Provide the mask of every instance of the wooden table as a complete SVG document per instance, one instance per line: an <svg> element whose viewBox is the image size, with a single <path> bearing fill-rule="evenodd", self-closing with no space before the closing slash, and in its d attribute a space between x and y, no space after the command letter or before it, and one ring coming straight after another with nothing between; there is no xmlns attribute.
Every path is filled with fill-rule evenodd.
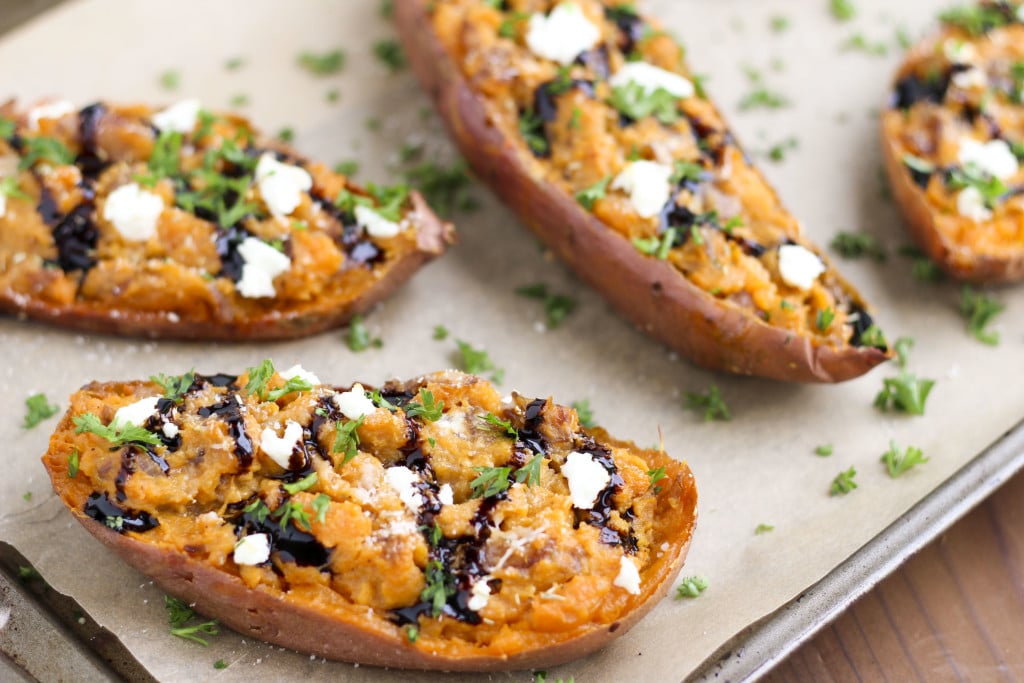
<svg viewBox="0 0 1024 683"><path fill-rule="evenodd" d="M982 681L1024 680L1024 472L1011 479L994 495L857 602L836 621L786 659L767 677L767 681L932 681L959 680Z"/></svg>

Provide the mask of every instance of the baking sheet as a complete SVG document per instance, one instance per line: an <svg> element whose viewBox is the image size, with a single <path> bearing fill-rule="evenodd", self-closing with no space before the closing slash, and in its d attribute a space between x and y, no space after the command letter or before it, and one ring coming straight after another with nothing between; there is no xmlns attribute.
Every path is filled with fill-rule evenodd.
<svg viewBox="0 0 1024 683"><path fill-rule="evenodd" d="M878 414L871 403L890 367L838 387L786 386L759 380L720 377L697 370L633 330L556 264L486 191L478 189L479 210L456 216L462 243L367 319L385 347L356 354L348 350L339 331L300 342L241 346L161 343L79 335L9 319L0 320L0 347L7 353L0 384L0 437L7 445L7 475L0 483L0 535L26 555L56 589L73 596L160 680L306 677L311 680L432 680L424 674L390 672L326 662L222 632L206 649L168 635L161 592L94 542L53 497L39 459L55 419L27 433L19 428L25 396L40 390L59 401L87 380L137 378L160 372L240 370L270 355L283 368L297 361L333 383L406 377L451 365L454 341L432 342L432 327L444 323L456 337L485 348L506 372L505 387L566 402L589 397L599 421L614 433L646 445L657 442L659 426L669 453L690 461L701 492L699 527L684 574L706 574L711 586L698 600L666 601L632 631L601 653L549 672L583 681L683 678L731 637L823 578L1019 420L1024 409L1024 385L1015 381L1024 369L1024 294L1003 289L1002 344L990 349L969 337L956 310L958 288L916 283L906 261L894 256L886 264L842 263L844 272L878 308L878 320L890 337L913 336L912 370L938 381L923 419ZM359 158L362 180L389 180L402 143L425 141L428 156L452 159L437 122L420 114L428 105L408 72L392 75L370 54L372 42L392 35L373 2L258 1L150 3L80 0L52 12L0 42L6 90L25 99L56 94L83 104L95 99L168 101L194 95L215 109L244 93L251 103L244 108L267 131L293 127L298 148L325 161ZM916 36L943 3L859 0L857 20L840 24L829 15L826 2L727 0L662 0L646 4L686 43L695 72L709 74L708 87L751 152L758 153L794 135L800 143L780 165L764 163L765 171L813 238L824 244L839 230L867 229L893 249L908 240L878 186L877 111L896 60L895 33L902 25ZM540 281L578 298L581 306L560 329L543 331L541 307L514 294L515 287ZM707 423L680 408L682 392L700 391L717 382L736 417L730 423ZM742 71L745 64L760 70L766 85L787 95L794 106L776 111L738 113L737 102L754 88ZM891 439L923 448L931 462L893 481L877 460ZM314 77L294 65L300 51L347 50L348 67L338 76ZM857 33L890 46L888 57L841 51L839 46ZM860 488L843 498L826 495L833 475L856 465ZM159 74L168 69L180 70L181 86L171 94L159 88ZM791 27L780 34L769 29L772 16L787 16ZM818 458L812 450L821 443L835 444L834 456ZM529 680L528 673L494 674L493 680ZM240 55L243 68L228 72L223 63ZM775 525L771 533L754 535L761 523ZM336 104L325 97L335 87L342 95ZM214 671L218 658L231 666Z"/></svg>

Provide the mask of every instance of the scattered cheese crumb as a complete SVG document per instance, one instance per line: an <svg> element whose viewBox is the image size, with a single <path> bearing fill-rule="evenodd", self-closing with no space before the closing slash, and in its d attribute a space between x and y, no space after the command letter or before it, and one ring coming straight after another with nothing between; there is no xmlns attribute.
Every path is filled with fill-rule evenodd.
<svg viewBox="0 0 1024 683"><path fill-rule="evenodd" d="M579 509L591 509L601 491L607 487L611 480L611 476L604 466L594 460L591 455L574 451L569 453L566 462L562 465L561 472L566 479L570 490L573 506Z"/></svg>
<svg viewBox="0 0 1024 683"><path fill-rule="evenodd" d="M401 226L399 224L389 220L373 209L362 205L357 205L354 210L355 218L359 226L363 227L370 236L380 238L388 238L396 236L401 230Z"/></svg>
<svg viewBox="0 0 1024 683"><path fill-rule="evenodd" d="M415 486L420 480L419 476L406 466L394 466L386 469L385 474L386 481L398 494L401 500L412 513L418 513L424 502L423 496Z"/></svg>
<svg viewBox="0 0 1024 683"><path fill-rule="evenodd" d="M682 76L642 61L626 62L609 80L609 84L614 88L622 87L630 83L634 83L642 87L645 94L650 94L660 89L664 90L676 98L688 98L694 95L695 89L691 81Z"/></svg>
<svg viewBox="0 0 1024 683"><path fill-rule="evenodd" d="M6 213L6 195L1 193L0 194L0 218L4 217Z"/></svg>
<svg viewBox="0 0 1024 683"><path fill-rule="evenodd" d="M176 424L172 422L167 422L163 425L162 430L163 434L169 439L173 439L179 434L180 430Z"/></svg>
<svg viewBox="0 0 1024 683"><path fill-rule="evenodd" d="M343 415L349 419L354 420L372 413L377 409L376 406L370 398L366 397L365 390L361 384L357 383L349 391L337 394L333 397L334 402Z"/></svg>
<svg viewBox="0 0 1024 683"><path fill-rule="evenodd" d="M444 505L453 505L454 501L452 487L446 483L440 487L438 494L438 500Z"/></svg>
<svg viewBox="0 0 1024 683"><path fill-rule="evenodd" d="M260 158L255 171L255 179L261 195L266 206L275 217L285 217L291 214L301 202L302 194L312 189L312 177L305 169L280 162L270 153L264 153Z"/></svg>
<svg viewBox="0 0 1024 683"><path fill-rule="evenodd" d="M957 73L953 75L952 80L953 85L963 90L980 89L988 87L988 77L985 71L975 67Z"/></svg>
<svg viewBox="0 0 1024 683"><path fill-rule="evenodd" d="M157 113L152 116L152 124L162 131L185 133L191 133L195 128L201 106L200 100L189 99L180 101Z"/></svg>
<svg viewBox="0 0 1024 683"><path fill-rule="evenodd" d="M943 51L944 55L951 63L958 64L963 64L970 63L976 60L978 56L977 51L973 45L966 42L953 39L948 39L943 44Z"/></svg>
<svg viewBox="0 0 1024 683"><path fill-rule="evenodd" d="M279 437L272 427L265 427L261 434L260 449L277 464L284 469L288 469L291 456L294 449L302 437L303 433L302 426L292 420L287 420L283 436Z"/></svg>
<svg viewBox="0 0 1024 683"><path fill-rule="evenodd" d="M290 269L291 261L288 256L255 237L248 237L238 246L238 252L243 258L242 276L236 284L236 288L243 297L252 298L275 297L276 293L273 282L274 278Z"/></svg>
<svg viewBox="0 0 1024 683"><path fill-rule="evenodd" d="M989 220L993 217L992 211L988 209L985 203L984 198L978 188L972 186L964 189L958 193L956 202L958 211L961 215L970 219L976 222L981 222Z"/></svg>
<svg viewBox="0 0 1024 683"><path fill-rule="evenodd" d="M39 129L39 121L42 119L58 119L65 115L76 111L75 105L69 101L62 100L56 102L40 105L31 109L27 114L28 122L28 128L33 131Z"/></svg>
<svg viewBox="0 0 1024 683"><path fill-rule="evenodd" d="M280 376L287 381L296 377L305 381L314 386L322 383L315 374L304 369L299 363L289 368L279 372Z"/></svg>
<svg viewBox="0 0 1024 683"><path fill-rule="evenodd" d="M467 603L468 609L478 612L486 607L491 594L491 590L487 582L487 577L482 577L472 585L471 592L471 596Z"/></svg>
<svg viewBox="0 0 1024 683"><path fill-rule="evenodd" d="M124 238L131 241L147 241L156 234L158 220L164 208L163 199L158 195L144 190L135 182L118 187L107 196L103 211L103 218L111 223Z"/></svg>
<svg viewBox="0 0 1024 683"><path fill-rule="evenodd" d="M786 245L779 246L778 253L778 261L779 273L782 279L787 285L803 290L809 289L817 279L826 269L824 264L818 256L801 245Z"/></svg>
<svg viewBox="0 0 1024 683"><path fill-rule="evenodd" d="M958 159L962 165L974 164L982 171L996 178L1003 179L1009 178L1017 173L1019 167L1017 158L1005 140L993 140L983 143L967 137L960 140Z"/></svg>
<svg viewBox="0 0 1024 683"><path fill-rule="evenodd" d="M267 561L270 555L270 542L269 537L266 533L249 534L241 539L234 546L233 558L236 564L241 565L257 565Z"/></svg>
<svg viewBox="0 0 1024 683"><path fill-rule="evenodd" d="M145 398L123 407L117 410L111 423L118 423L122 425L129 425L140 426L146 422L156 411L158 401L160 397Z"/></svg>
<svg viewBox="0 0 1024 683"><path fill-rule="evenodd" d="M616 586L622 588L631 594L636 595L640 593L640 578L638 570L633 559L624 555L620 559L620 571L613 583Z"/></svg>
<svg viewBox="0 0 1024 683"><path fill-rule="evenodd" d="M639 160L629 164L612 182L611 189L620 190L630 195L630 200L638 214L644 218L656 217L668 201L672 191L670 179L674 169L670 166L646 160Z"/></svg>
<svg viewBox="0 0 1024 683"><path fill-rule="evenodd" d="M600 29L591 22L575 2L564 2L553 9L547 17L537 12L530 17L526 39L527 46L537 56L555 61L564 66L572 64L579 54L593 47L601 38Z"/></svg>

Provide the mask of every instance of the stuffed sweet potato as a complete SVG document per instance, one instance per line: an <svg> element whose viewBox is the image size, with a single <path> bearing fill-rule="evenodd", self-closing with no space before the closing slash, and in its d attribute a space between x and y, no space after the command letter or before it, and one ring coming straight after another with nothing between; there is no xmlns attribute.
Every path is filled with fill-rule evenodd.
<svg viewBox="0 0 1024 683"><path fill-rule="evenodd" d="M357 384L348 389L330 388L299 366L277 373L269 360L241 375L159 377L149 382L90 384L74 395L43 459L56 491L74 515L93 535L167 590L242 634L329 658L390 667L477 671L548 666L587 654L625 632L663 596L682 565L695 524L696 489L688 467L657 450L644 450L579 424L576 412L546 399L530 400L515 393L503 399L487 381L452 371L369 390Z"/></svg>
<svg viewBox="0 0 1024 683"><path fill-rule="evenodd" d="M886 166L896 199L912 235L927 255L955 279L978 282L1002 282L1020 280L1024 274L1024 178L1020 164L1024 151L1024 11L1018 3L991 2L945 12L943 29L914 47L899 69L882 122L882 141Z"/></svg>
<svg viewBox="0 0 1024 683"><path fill-rule="evenodd" d="M802 382L834 382L857 377L888 357L887 344L860 297L802 235L800 227L740 149L714 106L704 97L684 66L681 47L652 20L637 14L633 4L606 0L539 1L535 0L395 0L395 17L409 60L473 169L565 262L641 329L703 366L724 371Z"/></svg>
<svg viewBox="0 0 1024 683"><path fill-rule="evenodd" d="M58 101L17 113L12 103L0 106L0 310L83 330L156 337L241 340L298 337L340 325L388 295L427 261L441 254L452 238L451 226L439 221L419 195L400 188L360 188L322 164L307 161L288 148L263 138L240 116L210 114L194 101L183 101L162 110L98 103L79 109Z"/></svg>

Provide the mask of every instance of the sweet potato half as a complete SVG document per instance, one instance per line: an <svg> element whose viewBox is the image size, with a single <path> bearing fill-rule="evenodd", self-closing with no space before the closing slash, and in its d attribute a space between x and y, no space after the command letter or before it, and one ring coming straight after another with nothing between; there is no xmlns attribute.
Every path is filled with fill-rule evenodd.
<svg viewBox="0 0 1024 683"><path fill-rule="evenodd" d="M1016 281L1024 278L1024 174L1019 163L1024 154L1024 13L1018 3L986 3L945 12L943 28L914 47L898 70L882 120L882 143L886 167L894 194L912 236L925 253L954 279L983 283Z"/></svg>
<svg viewBox="0 0 1024 683"><path fill-rule="evenodd" d="M49 102L18 113L12 103L0 106L0 310L73 328L113 334L187 339L260 340L299 337L341 325L387 296L426 262L441 254L453 238L452 228L434 215L419 194L400 188L360 188L323 164L308 161L281 144L263 137L242 117L209 113L193 100L162 109L97 103L78 109L67 103Z"/></svg>
<svg viewBox="0 0 1024 683"><path fill-rule="evenodd" d="M409 61L473 169L574 271L644 331L702 366L734 373L803 382L836 382L859 376L890 356L887 344L859 294L838 275L825 256L802 236L800 227L736 143L720 115L685 68L681 47L651 19L637 14L632 4L608 0L549 2L462 0L395 0L395 18Z"/></svg>
<svg viewBox="0 0 1024 683"><path fill-rule="evenodd" d="M277 373L267 360L241 376L189 374L146 382L91 384L74 394L43 458L55 490L84 528L164 589L244 635L328 658L388 667L480 671L550 666L585 655L626 632L662 598L682 566L695 524L696 489L689 467L660 451L642 449L581 425L574 409L515 394L502 398L490 383L452 370L371 390L357 384L348 389L330 388L299 366Z"/></svg>

